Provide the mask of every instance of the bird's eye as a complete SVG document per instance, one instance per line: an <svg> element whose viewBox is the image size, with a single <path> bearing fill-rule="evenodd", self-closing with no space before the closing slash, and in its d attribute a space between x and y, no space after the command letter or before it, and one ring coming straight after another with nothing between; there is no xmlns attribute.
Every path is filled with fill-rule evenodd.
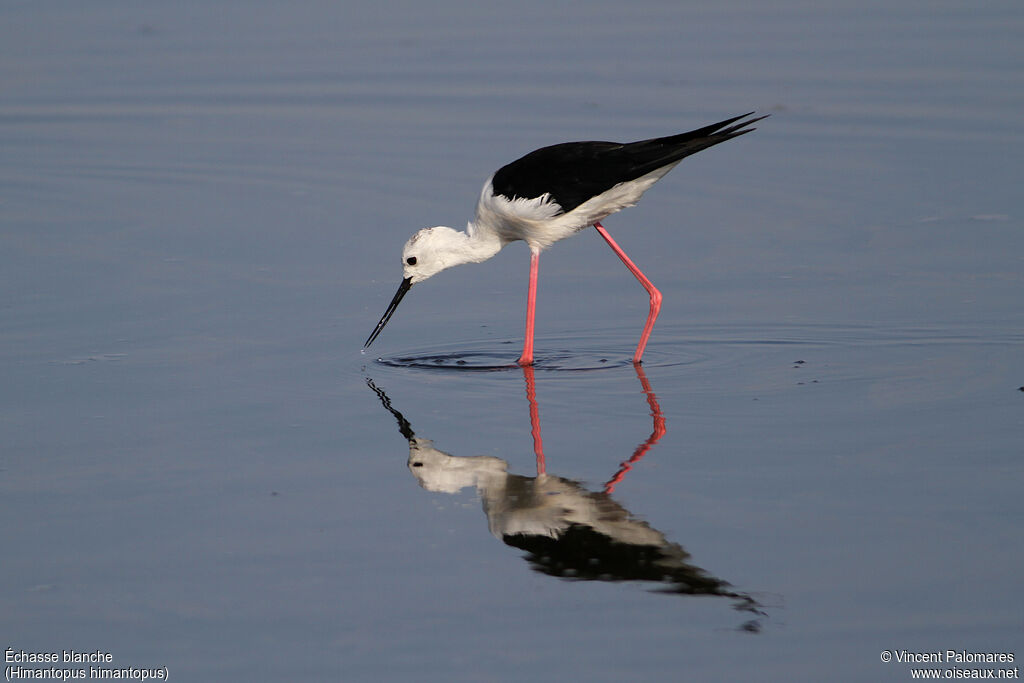
<svg viewBox="0 0 1024 683"><path fill-rule="evenodd" d="M415 462L411 464L414 467L422 467L424 463L420 462Z"/></svg>
<svg viewBox="0 0 1024 683"><path fill-rule="evenodd" d="M411 256L406 259L406 263L411 266L416 265L417 261L417 259L415 256Z"/></svg>

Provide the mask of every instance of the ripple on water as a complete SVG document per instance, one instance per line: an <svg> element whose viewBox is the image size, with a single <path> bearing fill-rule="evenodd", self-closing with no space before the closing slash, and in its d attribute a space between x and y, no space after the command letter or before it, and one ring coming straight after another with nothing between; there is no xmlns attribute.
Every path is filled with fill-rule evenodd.
<svg viewBox="0 0 1024 683"><path fill-rule="evenodd" d="M494 348L487 348L487 342L469 342L457 347L450 346L443 351L410 351L386 357L378 357L374 362L388 367L420 369L438 371L494 372L520 369L516 361L518 348L511 342L496 342ZM540 350L535 355L533 367L538 371L561 372L588 372L633 366L631 352L627 350L608 350L581 348ZM645 354L643 364L644 368L665 367L697 363L704 360L704 356L694 352L666 354L650 347Z"/></svg>
<svg viewBox="0 0 1024 683"><path fill-rule="evenodd" d="M735 326L664 326L645 352L643 363L644 369L700 366L706 368L733 366L787 350L800 353L848 348L862 350L881 347L893 349L941 345L1019 343L1021 339L979 330L943 329L911 329L856 325L794 325L767 324ZM515 361L519 352L518 340L466 340L428 348L409 349L375 359L381 366L437 371L498 372L519 369ZM554 372L588 372L632 366L632 340L623 336L623 343L616 346L614 336L596 334L586 337L565 336L538 341L534 366L537 371Z"/></svg>

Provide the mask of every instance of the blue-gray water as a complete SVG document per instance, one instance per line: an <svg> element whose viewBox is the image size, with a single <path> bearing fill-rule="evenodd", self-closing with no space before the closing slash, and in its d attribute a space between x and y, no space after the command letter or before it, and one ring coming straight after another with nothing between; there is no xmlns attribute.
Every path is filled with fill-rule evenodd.
<svg viewBox="0 0 1024 683"><path fill-rule="evenodd" d="M1021 526L1024 521L1024 196L1021 192L1024 91L1024 7L1018 1L867 3L540 3L132 2L2 3L0 8L0 646L18 651L104 650L119 667L165 667L175 680L910 680L910 664L881 662L882 650L1005 652L1024 658ZM689 158L631 208L604 223L666 296L640 376L628 361L646 313L646 295L592 231L557 245L541 257L536 382L518 369L466 373L477 361L514 361L521 343L528 255L517 243L484 265L453 269L414 289L366 356L358 351L399 283L401 243L426 224L465 225L486 175L532 148L571 139L628 140L679 132L752 110L772 114L751 134ZM541 573L491 531L524 520L505 509L542 481L654 533L719 595L665 594L672 582L569 580ZM413 467L405 429L433 442L435 470ZM464 463L479 463L484 475L419 481ZM538 478L532 427L541 430L547 478ZM445 368L411 367L405 359L437 358ZM650 446L623 476L619 464Z"/></svg>

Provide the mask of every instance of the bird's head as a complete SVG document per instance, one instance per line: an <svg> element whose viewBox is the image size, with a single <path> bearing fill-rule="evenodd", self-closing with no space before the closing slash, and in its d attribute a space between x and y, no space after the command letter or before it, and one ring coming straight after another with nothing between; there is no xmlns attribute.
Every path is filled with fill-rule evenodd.
<svg viewBox="0 0 1024 683"><path fill-rule="evenodd" d="M459 249L466 238L465 234L444 226L423 228L413 235L403 247L402 256L403 276L410 281L410 285L420 282L450 267L465 262L457 257Z"/></svg>
<svg viewBox="0 0 1024 683"><path fill-rule="evenodd" d="M468 236L449 227L437 226L419 230L404 245L402 255L403 279L393 299L375 328L364 345L364 349L368 347L382 331L402 299L412 286L452 266L467 262L464 253Z"/></svg>

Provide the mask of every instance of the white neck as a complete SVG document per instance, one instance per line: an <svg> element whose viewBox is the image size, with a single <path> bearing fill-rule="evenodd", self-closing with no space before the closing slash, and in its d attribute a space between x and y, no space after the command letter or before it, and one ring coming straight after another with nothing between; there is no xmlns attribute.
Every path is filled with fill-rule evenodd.
<svg viewBox="0 0 1024 683"><path fill-rule="evenodd" d="M494 233L488 230L479 230L473 222L469 223L465 232L453 231L450 236L450 240L446 240L445 249L448 253L448 266L458 265L464 263L477 263L485 261L496 255L504 245L503 241Z"/></svg>
<svg viewBox="0 0 1024 683"><path fill-rule="evenodd" d="M412 283L420 282L444 270L461 264L482 262L496 255L504 244L500 237L491 231L477 229L472 222L464 233L445 226L425 228L416 233L405 245L402 256L404 277L411 278Z"/></svg>

